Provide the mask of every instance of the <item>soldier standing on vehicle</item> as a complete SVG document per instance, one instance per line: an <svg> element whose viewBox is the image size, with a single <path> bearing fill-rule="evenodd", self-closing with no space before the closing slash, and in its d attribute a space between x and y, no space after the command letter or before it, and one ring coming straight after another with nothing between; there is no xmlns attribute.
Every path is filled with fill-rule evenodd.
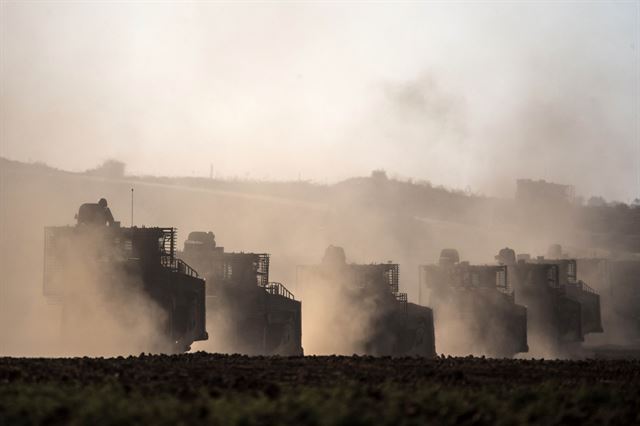
<svg viewBox="0 0 640 426"><path fill-rule="evenodd" d="M107 200L105 198L101 198L98 203L86 203L81 205L77 216L76 216L78 225L83 224L105 226L113 226L115 222L112 214L108 206Z"/></svg>

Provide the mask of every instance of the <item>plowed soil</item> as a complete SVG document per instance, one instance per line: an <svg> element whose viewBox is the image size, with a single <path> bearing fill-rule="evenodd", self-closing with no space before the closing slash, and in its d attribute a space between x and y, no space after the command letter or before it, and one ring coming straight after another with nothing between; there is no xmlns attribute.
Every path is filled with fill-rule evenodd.
<svg viewBox="0 0 640 426"><path fill-rule="evenodd" d="M0 358L0 424L222 424L254 425L288 424L340 425L353 424L627 424L640 423L640 361L585 360L581 361L500 360L476 358L400 359L364 357L303 357L295 358L228 356L196 353L176 356L149 356L110 358L36 359Z"/></svg>

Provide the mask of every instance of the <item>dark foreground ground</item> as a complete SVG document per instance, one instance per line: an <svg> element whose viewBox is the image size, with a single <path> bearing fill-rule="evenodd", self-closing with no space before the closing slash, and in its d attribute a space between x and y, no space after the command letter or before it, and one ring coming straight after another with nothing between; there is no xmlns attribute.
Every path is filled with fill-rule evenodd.
<svg viewBox="0 0 640 426"><path fill-rule="evenodd" d="M640 361L573 361L495 360L472 358L440 358L435 360L358 357L325 357L279 358L227 356L197 353L177 356L146 356L123 358L28 359L0 358L0 425L41 424L232 424L236 425L307 424L317 425L412 424L629 424L640 423Z"/></svg>

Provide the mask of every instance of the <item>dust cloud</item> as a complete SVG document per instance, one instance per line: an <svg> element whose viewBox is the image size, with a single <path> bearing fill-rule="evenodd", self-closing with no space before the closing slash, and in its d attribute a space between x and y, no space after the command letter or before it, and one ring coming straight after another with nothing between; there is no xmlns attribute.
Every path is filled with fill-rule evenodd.
<svg viewBox="0 0 640 426"><path fill-rule="evenodd" d="M303 342L306 353L363 353L362 344L376 319L366 310L354 312L349 297L332 287L317 282L313 296L299 285L297 265L316 264L329 244L346 247L351 257L361 263L393 261L400 264L400 291L407 292L411 301L416 301L418 294L418 266L435 262L442 247L457 247L471 263L493 263L495 254L506 245L518 247L518 252L545 253L550 240L583 243L575 228L557 220L558 215L550 215L551 220L534 221L513 201L487 198L449 191L423 183L414 183L390 178L380 171L370 177L356 178L331 186L300 182L264 184L257 182L139 178L130 176L112 177L69 173L32 165L4 161L2 169L2 291L1 328L3 353L18 355L78 353L73 345L54 352L59 343L61 314L58 306L48 304L42 293L44 227L71 224L79 204L106 197L116 218L128 226L131 204L131 187L135 188L134 225L178 227L179 247L191 230L212 230L227 251L266 252L271 254L270 280L282 282L303 305ZM457 351L449 336L463 336L455 323L446 321L436 313L437 349ZM216 350L224 340L225 312L209 313L219 340L195 344L194 349ZM352 321L340 340L331 329L347 317ZM114 300L137 300L135 285L126 285L127 289ZM94 277L86 282L101 283L100 273L79 269L83 273ZM149 331L142 320L139 332ZM138 341L154 340L151 333ZM143 299L131 304L144 305Z"/></svg>
<svg viewBox="0 0 640 426"><path fill-rule="evenodd" d="M207 309L206 328L208 335L208 339L204 341L198 341L193 343L192 350L197 351L204 351L214 353L236 353L236 351L229 349L237 347L235 340L237 330L235 330L231 319L234 313L231 306L217 306L216 310Z"/></svg>
<svg viewBox="0 0 640 426"><path fill-rule="evenodd" d="M306 278L304 286L297 292L303 303L303 346L306 354L328 355L337 354L346 355L366 353L366 342L370 334L375 317L380 314L376 309L375 302L369 299L355 301L349 297L347 288L340 282L334 282L321 279Z"/></svg>
<svg viewBox="0 0 640 426"><path fill-rule="evenodd" d="M56 236L56 264L48 265L60 276L53 276L44 290L55 307L59 308L60 332L57 342L52 345L52 354L59 356L106 356L138 354L142 352L162 352L171 346L163 332L167 319L165 312L145 293L140 270L127 269L121 255L105 236L102 229L84 229L74 236L71 228L50 229Z"/></svg>
<svg viewBox="0 0 640 426"><path fill-rule="evenodd" d="M379 323L385 320L389 308L379 292L367 291L365 280L357 278L346 261L343 249L329 245L321 262L314 265L299 266L297 270L297 291L303 302L303 346L308 353L324 355L338 354L342 355L361 354L383 355L385 344L393 347L393 342L384 342L380 346L376 340L385 338L384 327L379 327ZM336 251L342 254L336 256Z"/></svg>
<svg viewBox="0 0 640 426"><path fill-rule="evenodd" d="M523 253L545 253L550 243L609 252L628 230L610 232L614 221L583 211L579 200L540 209L514 201L516 178L533 178L574 185L583 200L592 195L629 201L640 195L637 100L640 95L637 4L485 5L404 4L350 5L316 4L241 5L204 3L41 3L0 2L0 280L0 354L41 355L106 352L116 347L132 353L138 348L125 346L117 321L105 320L105 342L91 340L92 321L72 321L89 327L66 346L60 347L60 308L43 298L43 228L71 224L79 205L105 197L122 226L135 225L178 227L179 247L189 231L213 231L228 251L263 252L272 254L271 280L281 282L303 302L303 336L306 353L361 352L359 345L331 338L322 319L351 315L342 296L324 285L314 298L297 287L296 266L316 263L330 244L341 246L358 262L391 261L400 264L400 289L414 302L418 297L418 267L435 262L442 248L455 247L473 264L494 263L494 254L507 245ZM107 303L147 305L128 276L126 289ZM117 315L143 337L135 340L156 339L147 322ZM457 324L436 325L437 345L446 348L448 336L461 335ZM370 316L356 314L348 337L369 333ZM128 170L116 167L113 175L103 175L97 165L109 157L127 162ZM100 272L78 269L83 281L101 287ZM208 320L224 325L226 315L218 311ZM78 309L96 310L78 300ZM134 212L131 208L131 188L135 188Z"/></svg>
<svg viewBox="0 0 640 426"><path fill-rule="evenodd" d="M475 5L419 4L318 4L120 3L2 2L2 156L23 161L41 161L68 170L80 171L111 156L125 161L136 175L208 176L213 165L213 176L273 180L311 179L333 183L380 167L401 175L504 197L512 195L515 178L528 177L575 184L580 193L627 201L638 196L637 99L640 91L637 4L592 3L578 7L572 4Z"/></svg>

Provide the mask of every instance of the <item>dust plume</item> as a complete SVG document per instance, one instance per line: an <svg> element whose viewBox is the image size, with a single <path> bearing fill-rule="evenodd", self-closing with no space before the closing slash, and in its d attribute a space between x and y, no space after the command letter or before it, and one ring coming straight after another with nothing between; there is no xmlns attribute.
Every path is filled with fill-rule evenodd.
<svg viewBox="0 0 640 426"><path fill-rule="evenodd" d="M609 199L629 200L638 196L637 100L640 92L637 3L592 3L578 7L572 3L450 5L446 4L280 4L160 3L2 2L2 156L24 161L44 161L62 169L79 171L111 156L125 161L135 175L239 177L266 180L310 179L333 183L380 167L401 175L502 197L511 196L515 179L525 177L575 184L581 194L600 194Z"/></svg>
<svg viewBox="0 0 640 426"><path fill-rule="evenodd" d="M333 354L346 355L372 353L368 343L375 338L376 322L382 319L386 313L376 294L363 294L345 270L344 265L331 265L323 263L321 267L298 267L297 291L303 302L303 346L307 354L329 355Z"/></svg>
<svg viewBox="0 0 640 426"><path fill-rule="evenodd" d="M104 237L104 229L86 229L74 236L70 228L57 228L61 232L56 241L56 264L52 265L60 275L50 282L45 291L61 311L59 343L53 345L53 354L60 356L77 356L134 355L144 352L161 352L170 346L162 333L168 319L165 312L145 293L140 271L127 268L121 256Z"/></svg>
<svg viewBox="0 0 640 426"><path fill-rule="evenodd" d="M272 182L96 175L94 171L78 174L4 160L2 170L1 248L2 288L0 333L4 336L2 349L4 353L34 355L50 353L59 334L60 314L57 306L47 304L42 289L44 226L69 224L79 205L102 196L108 199L117 220L129 221L131 187L135 187L134 225L178 227L179 247L190 231L213 231L226 250L271 254L270 279L281 282L302 302L303 340L306 353L362 353L364 342L378 318L366 309L353 312L349 295L325 284L311 283L318 293L313 295L297 284L297 265L317 264L325 247L331 244L348 247L350 256L365 264L375 261L400 263L400 291L408 293L410 302L418 299L419 265L433 263L442 248L455 247L473 264L494 263L494 254L507 245L518 247L518 252L545 253L550 241L587 241L575 223L558 220L560 216L551 212L548 219L534 221L526 208L514 200L503 200L439 188L427 182L413 182L390 177L378 170L369 177L354 178L335 185L322 185L305 182ZM209 314L210 341L194 345L194 349L223 350L228 334L225 325L229 313L222 310ZM437 350L457 352L452 336L463 336L458 325L438 316L436 311ZM348 326L340 330L344 339L335 339L336 333L328 330L345 320Z"/></svg>
<svg viewBox="0 0 640 426"><path fill-rule="evenodd" d="M639 59L637 3L448 5L439 3L377 4L242 4L155 2L0 2L0 353L44 355L54 348L61 312L42 297L43 227L70 224L79 205L105 196L123 224L178 227L178 246L190 231L213 231L229 250L272 254L271 276L302 299L306 353L362 351L357 335L368 333L372 319L365 310L355 316L342 342L323 331L322 317L342 316L349 298L323 284L315 297L296 287L296 266L314 264L329 244L348 247L350 255L364 263L390 260L401 265L400 289L412 301L418 300L418 266L434 262L442 248L455 247L473 264L493 263L497 250L510 245L525 253L542 253L554 242L585 248L639 247L630 230L638 220L631 209L615 215L586 212L582 203L592 195L629 201L638 196L640 185L638 138ZM522 202L515 197L517 178L543 179L576 187L576 197L561 203ZM222 330L206 346L216 351L227 337L225 312L210 314L209 322ZM452 322L435 328L444 349L459 327ZM135 187L135 207L131 213L130 188ZM94 167L110 157L117 161Z"/></svg>
<svg viewBox="0 0 640 426"><path fill-rule="evenodd" d="M19 243L12 245L13 252L5 253L3 265L3 301L0 311L0 333L3 338L2 352L7 355L76 356L135 355L141 352L164 352L169 346L163 334L167 318L165 314L143 289L141 271L127 267L119 252L106 239L101 229L76 229L71 226L49 229L55 237L55 246L47 265L42 257L28 269L16 270L9 265L33 261L33 257L22 250L27 248ZM25 217L21 217L21 224L30 224ZM43 252L31 247L28 252ZM40 279L34 282L32 278L39 275ZM44 240L40 238L38 243L43 246Z"/></svg>
<svg viewBox="0 0 640 426"><path fill-rule="evenodd" d="M232 306L219 304L215 310L207 309L206 326L208 336L208 340L195 342L192 346L193 351L204 351L212 353L243 353L237 349L235 338L238 332L232 321L234 312Z"/></svg>

